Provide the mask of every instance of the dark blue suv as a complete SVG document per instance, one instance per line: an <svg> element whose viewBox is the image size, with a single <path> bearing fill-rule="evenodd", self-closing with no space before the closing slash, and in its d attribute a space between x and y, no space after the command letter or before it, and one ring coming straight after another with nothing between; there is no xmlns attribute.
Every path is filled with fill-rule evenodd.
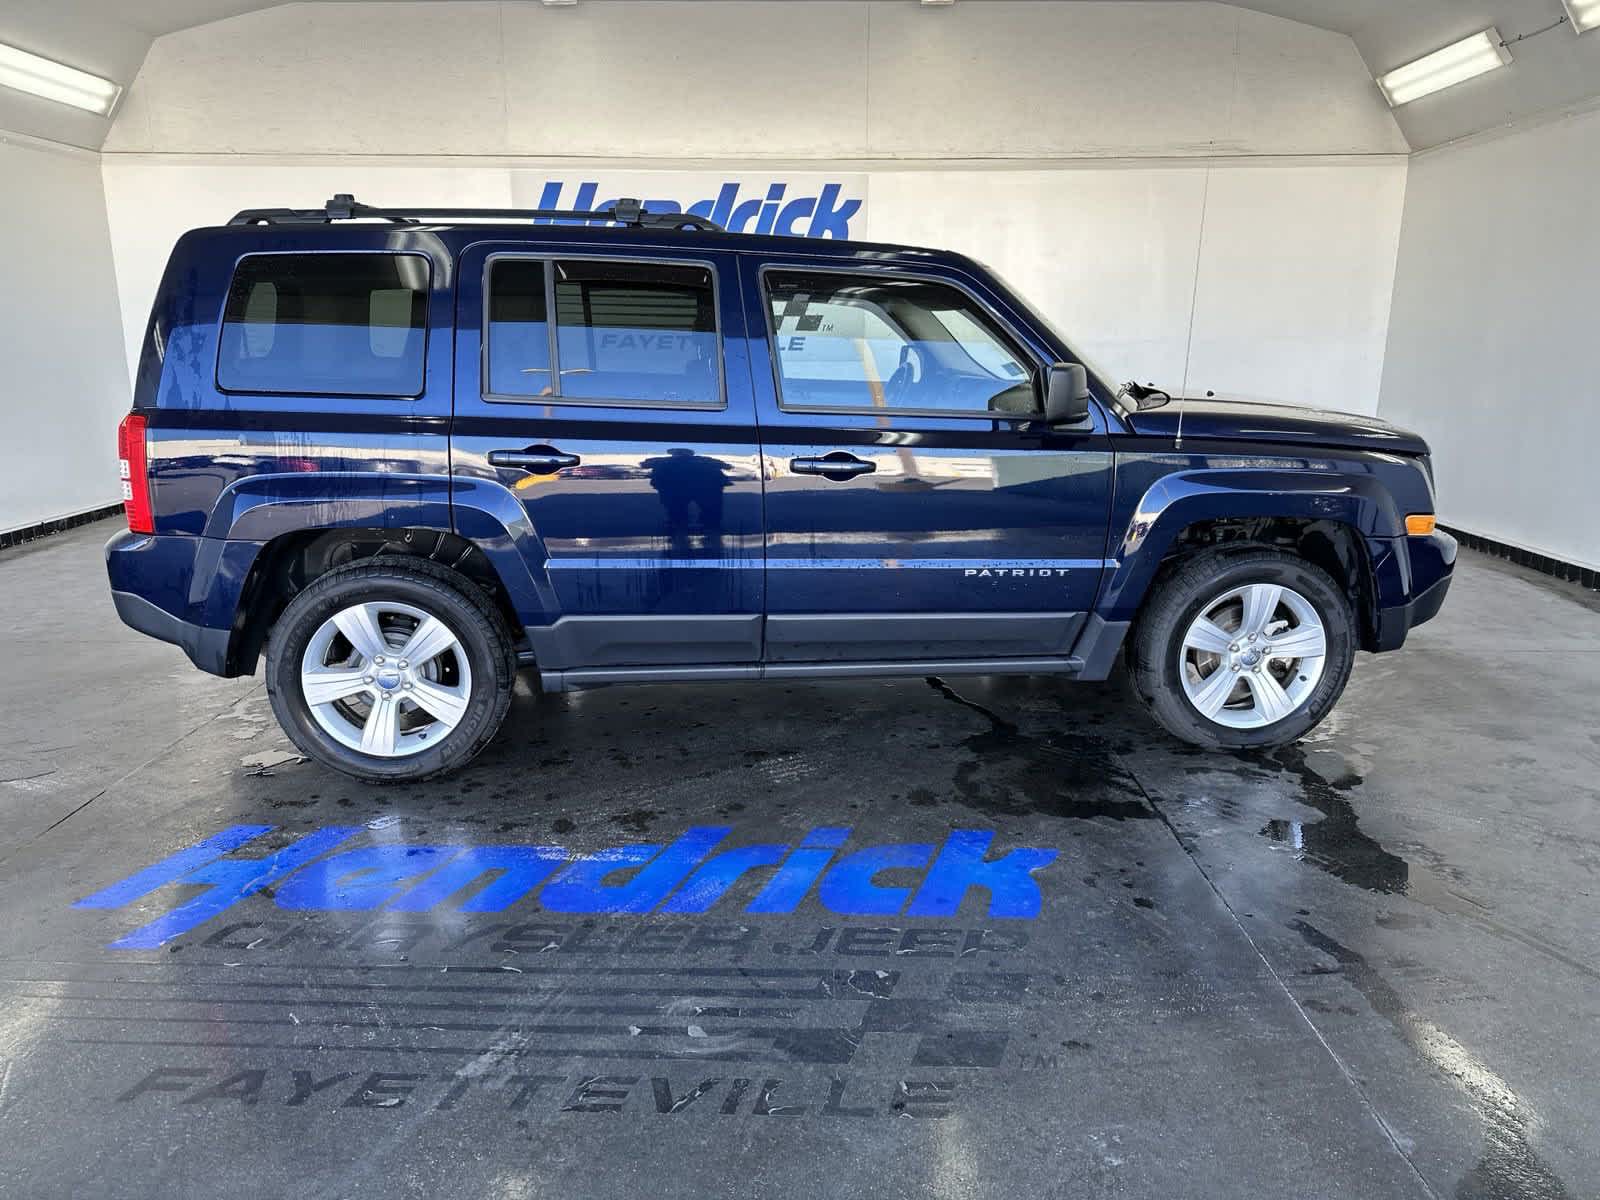
<svg viewBox="0 0 1600 1200"><path fill-rule="evenodd" d="M533 668L546 691L614 683L1022 673L1102 680L1125 650L1135 692L1169 732L1202 746L1261 747L1298 738L1326 715L1346 684L1356 649L1393 650L1443 602L1456 545L1435 527L1429 448L1416 436L1373 419L1111 387L989 270L958 254L885 245L726 234L697 216L646 211L630 200L594 213L371 209L341 195L322 210L253 210L178 241L153 308L121 446L129 528L106 547L113 598L125 623L182 647L199 668L224 676L253 673L264 655L271 702L289 737L309 756L369 781L418 779L463 765L497 733L519 667Z"/></svg>

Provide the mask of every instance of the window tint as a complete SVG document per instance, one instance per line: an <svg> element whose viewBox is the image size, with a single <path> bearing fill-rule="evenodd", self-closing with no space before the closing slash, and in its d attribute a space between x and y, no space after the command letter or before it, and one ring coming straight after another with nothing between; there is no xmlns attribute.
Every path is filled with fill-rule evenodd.
<svg viewBox="0 0 1600 1200"><path fill-rule="evenodd" d="M503 396L558 397L569 402L635 400L640 402L721 405L719 354L711 270L700 266L628 262L500 259L491 268L489 305L488 392ZM549 303L554 296L557 367L553 384L550 376Z"/></svg>
<svg viewBox="0 0 1600 1200"><path fill-rule="evenodd" d="M217 374L220 387L231 391L349 395L416 396L423 391L426 311L430 268L425 256L376 253L256 255L243 259L235 272L225 308Z"/></svg>
<svg viewBox="0 0 1600 1200"><path fill-rule="evenodd" d="M629 399L706 404L719 404L716 328L710 270L699 266L589 262L554 263L558 361L561 396L576 399Z"/></svg>
<svg viewBox="0 0 1600 1200"><path fill-rule="evenodd" d="M932 282L775 271L766 277L785 407L797 408L895 409L1030 415L1039 408L1026 360L1008 344L987 315L959 289Z"/></svg>
<svg viewBox="0 0 1600 1200"><path fill-rule="evenodd" d="M488 371L487 389L491 394L515 396L552 396L546 286L546 263L537 260L501 259L492 262L490 277Z"/></svg>

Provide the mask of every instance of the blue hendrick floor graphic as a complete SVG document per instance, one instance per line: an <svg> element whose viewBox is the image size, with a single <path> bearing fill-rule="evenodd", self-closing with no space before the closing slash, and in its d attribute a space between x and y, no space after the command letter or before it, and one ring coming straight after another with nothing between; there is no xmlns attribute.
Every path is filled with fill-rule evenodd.
<svg viewBox="0 0 1600 1200"><path fill-rule="evenodd" d="M849 827L815 827L796 845L768 843L722 847L735 831L730 827L692 827L669 844L632 844L577 855L557 845L370 844L339 849L369 830L358 825L316 828L274 852L250 856L235 853L276 830L276 826L240 824L206 839L75 903L77 909L119 909L175 884L206 889L111 944L114 949L150 949L170 941L264 890L284 910L428 912L459 899L452 911L495 914L532 898L547 912L587 914L702 914L719 904L747 872L776 868L741 911L747 914L791 914L810 894L831 913L853 916L951 917L973 888L987 894L989 918L1032 919L1039 915L1043 899L1034 875L1058 857L1055 849L1017 847L991 855L992 831L952 830L942 841L849 847ZM913 883L880 883L880 874L922 872Z"/></svg>

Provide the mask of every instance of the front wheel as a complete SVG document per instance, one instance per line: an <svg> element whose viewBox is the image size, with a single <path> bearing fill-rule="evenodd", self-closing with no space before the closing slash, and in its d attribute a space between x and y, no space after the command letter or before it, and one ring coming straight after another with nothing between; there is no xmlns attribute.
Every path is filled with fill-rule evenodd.
<svg viewBox="0 0 1600 1200"><path fill-rule="evenodd" d="M1184 565L1159 585L1140 620L1129 650L1132 682L1137 695L1158 723L1184 741L1210 748L1272 747L1297 740L1325 717L1342 693L1351 671L1356 643L1355 617L1348 598L1325 571L1291 553L1266 549L1209 552Z"/></svg>
<svg viewBox="0 0 1600 1200"><path fill-rule="evenodd" d="M475 756L497 732L509 706L517 660L503 619L478 589L454 572L425 561L379 558L343 567L317 579L290 602L272 630L267 647L267 689L280 724L298 748L317 761L368 782L412 782L454 770Z"/></svg>

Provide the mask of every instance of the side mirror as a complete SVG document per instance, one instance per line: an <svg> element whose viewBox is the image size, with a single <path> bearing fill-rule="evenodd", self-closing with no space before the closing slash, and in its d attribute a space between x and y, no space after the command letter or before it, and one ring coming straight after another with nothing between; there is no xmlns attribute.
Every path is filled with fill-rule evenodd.
<svg viewBox="0 0 1600 1200"><path fill-rule="evenodd" d="M1080 363L1055 363L1047 369L1046 380L1045 415L1047 423L1053 426L1081 425L1089 419L1089 390L1087 369Z"/></svg>

